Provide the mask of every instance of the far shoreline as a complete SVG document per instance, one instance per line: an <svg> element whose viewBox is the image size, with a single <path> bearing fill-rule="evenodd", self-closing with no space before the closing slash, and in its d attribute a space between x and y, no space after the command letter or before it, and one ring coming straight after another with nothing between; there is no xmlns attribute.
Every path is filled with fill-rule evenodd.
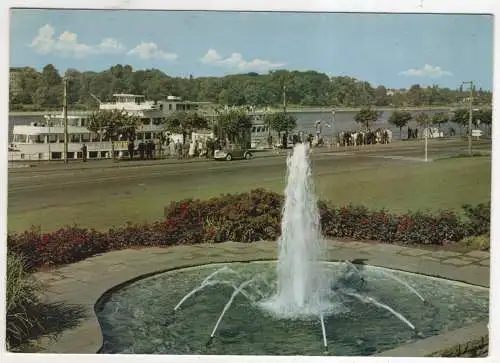
<svg viewBox="0 0 500 363"><path fill-rule="evenodd" d="M336 112L358 112L362 107L312 107L305 106L297 107L289 106L287 108L287 112L294 113L322 113L335 111ZM404 109L410 111L452 111L458 108L464 108L468 106L422 106L400 107L380 106L382 107L373 106L370 108L380 111L391 111ZM62 112L62 110L46 110L44 111L9 111L9 117L36 117L51 113ZM68 114L80 113L90 113L97 110L76 110L68 110ZM270 108L268 112L279 112L283 110L282 108ZM485 105L477 105L473 108L491 108L491 106ZM257 112L262 112L266 110L262 108L257 110Z"/></svg>

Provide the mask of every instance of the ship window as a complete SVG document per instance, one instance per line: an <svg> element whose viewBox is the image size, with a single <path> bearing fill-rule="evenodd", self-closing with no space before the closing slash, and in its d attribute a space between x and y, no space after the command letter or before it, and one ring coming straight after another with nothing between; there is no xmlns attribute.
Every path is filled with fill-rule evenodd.
<svg viewBox="0 0 500 363"><path fill-rule="evenodd" d="M90 135L89 133L85 133L80 136L82 136L81 140L83 141L81 142L89 142L90 140Z"/></svg>
<svg viewBox="0 0 500 363"><path fill-rule="evenodd" d="M25 155L23 152L20 156L21 159L25 159Z"/></svg>
<svg viewBox="0 0 500 363"><path fill-rule="evenodd" d="M86 124L85 120L86 121L85 119L81 119L81 125L82 127L85 126L85 122Z"/></svg>
<svg viewBox="0 0 500 363"><path fill-rule="evenodd" d="M96 151L90 151L89 154L89 158L97 158L98 156L98 152Z"/></svg>
<svg viewBox="0 0 500 363"><path fill-rule="evenodd" d="M34 143L44 143L44 136L42 135L32 135L31 137Z"/></svg>
<svg viewBox="0 0 500 363"><path fill-rule="evenodd" d="M144 125L148 125L150 124L150 120L149 118L146 118L142 119L143 126Z"/></svg>
<svg viewBox="0 0 500 363"><path fill-rule="evenodd" d="M169 104L169 110L172 110L172 104Z"/></svg>
<svg viewBox="0 0 500 363"><path fill-rule="evenodd" d="M55 143L57 140L57 135L55 134L49 134L48 137L48 142L51 143Z"/></svg>
<svg viewBox="0 0 500 363"><path fill-rule="evenodd" d="M152 137L152 136L151 132L145 132L145 138L146 140L150 140Z"/></svg>
<svg viewBox="0 0 500 363"><path fill-rule="evenodd" d="M80 135L78 134L71 134L70 142L71 142L75 143L80 142Z"/></svg>
<svg viewBox="0 0 500 363"><path fill-rule="evenodd" d="M43 159L43 153L38 153L38 159L41 159L39 160Z"/></svg>
<svg viewBox="0 0 500 363"><path fill-rule="evenodd" d="M17 142L23 143L26 142L26 135L22 134L18 134L14 135L14 141Z"/></svg>

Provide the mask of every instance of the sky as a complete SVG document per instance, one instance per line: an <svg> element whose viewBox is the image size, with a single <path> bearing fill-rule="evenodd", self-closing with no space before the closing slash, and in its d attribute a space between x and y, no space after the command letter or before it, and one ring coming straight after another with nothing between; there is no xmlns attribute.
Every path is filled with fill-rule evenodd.
<svg viewBox="0 0 500 363"><path fill-rule="evenodd" d="M264 73L277 69L300 70L315 70L333 76L349 76L391 88L408 88L411 84L434 85L456 89L463 81L471 80L484 89L492 89L493 75L493 17L488 15L372 14L339 13L199 12L190 11L62 10L15 9L11 11L10 66L28 66L40 69L51 62L62 74L67 69L102 71L116 64L129 64L135 69L157 68L172 76L218 76L229 74L252 72Z"/></svg>

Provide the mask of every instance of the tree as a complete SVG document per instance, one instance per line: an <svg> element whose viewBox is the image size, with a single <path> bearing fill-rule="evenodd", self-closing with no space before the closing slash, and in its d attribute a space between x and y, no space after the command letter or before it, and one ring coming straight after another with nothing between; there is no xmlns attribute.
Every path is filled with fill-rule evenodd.
<svg viewBox="0 0 500 363"><path fill-rule="evenodd" d="M213 125L214 129L213 130L215 134L230 143L238 144L247 147L250 142L250 133L252 125L252 118L244 108L228 108L230 109L217 110L217 122Z"/></svg>
<svg viewBox="0 0 500 363"><path fill-rule="evenodd" d="M410 104L414 106L421 106L424 102L424 92L420 85L419 84L415 84L410 87L410 88L407 93L407 97Z"/></svg>
<svg viewBox="0 0 500 363"><path fill-rule="evenodd" d="M391 115L388 120L389 123L399 127L400 131L400 139L402 139L402 128L407 125L411 121L412 117L411 113L406 111L396 110Z"/></svg>
<svg viewBox="0 0 500 363"><path fill-rule="evenodd" d="M439 131L441 131L441 125L449 121L449 119L448 115L444 112L437 112L439 113L435 113L431 118L430 122L435 125L438 125Z"/></svg>
<svg viewBox="0 0 500 363"><path fill-rule="evenodd" d="M458 125L460 129L462 136L462 131L464 126L468 125L469 119L469 110L465 108L455 110L452 117L450 121Z"/></svg>
<svg viewBox="0 0 500 363"><path fill-rule="evenodd" d="M135 131L140 122L140 118L134 115L129 114L122 110L102 110L91 113L89 117L89 122L88 129L94 133L102 135L104 139L109 139L111 142L112 156L113 160L115 158L114 147L114 143L120 134L125 135L131 141L135 136Z"/></svg>
<svg viewBox="0 0 500 363"><path fill-rule="evenodd" d="M378 106L387 106L389 103L389 98L387 94L387 88L381 85L375 89L375 105Z"/></svg>
<svg viewBox="0 0 500 363"><path fill-rule="evenodd" d="M481 123L487 125L488 129L489 135L491 135L492 117L492 109L480 109L477 113L477 120L480 120Z"/></svg>
<svg viewBox="0 0 500 363"><path fill-rule="evenodd" d="M162 121L164 124L167 131L174 133L182 134L183 140L183 144L185 144L188 136L191 138L194 131L200 129L204 129L208 127L208 120L203 116L195 112L178 111L171 114Z"/></svg>
<svg viewBox="0 0 500 363"><path fill-rule="evenodd" d="M363 107L355 116L354 118L357 123L360 124L367 129L370 129L372 125L375 121L377 121L381 114L381 112L374 110L370 107Z"/></svg>
<svg viewBox="0 0 500 363"><path fill-rule="evenodd" d="M468 92L458 89L440 88L435 85L428 87L413 84L409 90L397 90L389 94L382 84L375 89L366 81L347 76L337 76L331 77L318 71L300 71L280 70L272 71L267 74L248 73L227 75L220 77L172 77L158 69L134 70L128 65L117 64L101 72L95 72L71 69L66 72L73 80L69 86L69 106L73 108L90 109L96 105L89 93L96 95L101 101L110 101L114 93L133 93L145 95L149 100L161 100L170 95L177 96L193 101L208 101L228 105L238 105L273 106L281 108L283 100L283 84L286 84L286 97L289 105L358 107L370 105L404 107L411 105L437 104L450 105L468 98ZM31 67L15 71L22 74L20 91L24 95L15 99L13 94L11 98L11 103L21 107L27 104L33 104L33 96L38 91L35 100L39 109L60 107L60 100L62 96L62 80L56 68L49 64L40 73ZM483 105L491 105L492 91L478 89L474 97L474 104Z"/></svg>
<svg viewBox="0 0 500 363"><path fill-rule="evenodd" d="M423 126L425 126L424 127L428 125L430 121L430 116L427 114L423 112L419 112L414 118L418 125Z"/></svg>
<svg viewBox="0 0 500 363"><path fill-rule="evenodd" d="M48 87L55 86L60 86L62 83L62 78L59 74L57 70L52 64L47 64L43 69L41 73L41 85L44 86Z"/></svg>
<svg viewBox="0 0 500 363"><path fill-rule="evenodd" d="M266 115L265 120L266 124L268 124L270 128L278 132L278 135L281 136L281 132L283 132L287 135L296 128L297 120L295 116L291 114L283 112L277 112Z"/></svg>

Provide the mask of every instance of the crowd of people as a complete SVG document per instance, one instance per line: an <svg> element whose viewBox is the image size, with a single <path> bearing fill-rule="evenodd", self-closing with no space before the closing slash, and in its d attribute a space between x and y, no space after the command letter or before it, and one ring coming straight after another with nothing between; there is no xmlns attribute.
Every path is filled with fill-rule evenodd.
<svg viewBox="0 0 500 363"><path fill-rule="evenodd" d="M169 158L184 159L198 157L213 158L216 150L220 149L224 145L217 138L205 137L200 137L196 139L188 140L183 143L182 140L173 138L169 136L162 140L151 140L135 142L133 141L129 141L128 146L128 155L131 160L138 157L141 160L146 160L158 158Z"/></svg>

